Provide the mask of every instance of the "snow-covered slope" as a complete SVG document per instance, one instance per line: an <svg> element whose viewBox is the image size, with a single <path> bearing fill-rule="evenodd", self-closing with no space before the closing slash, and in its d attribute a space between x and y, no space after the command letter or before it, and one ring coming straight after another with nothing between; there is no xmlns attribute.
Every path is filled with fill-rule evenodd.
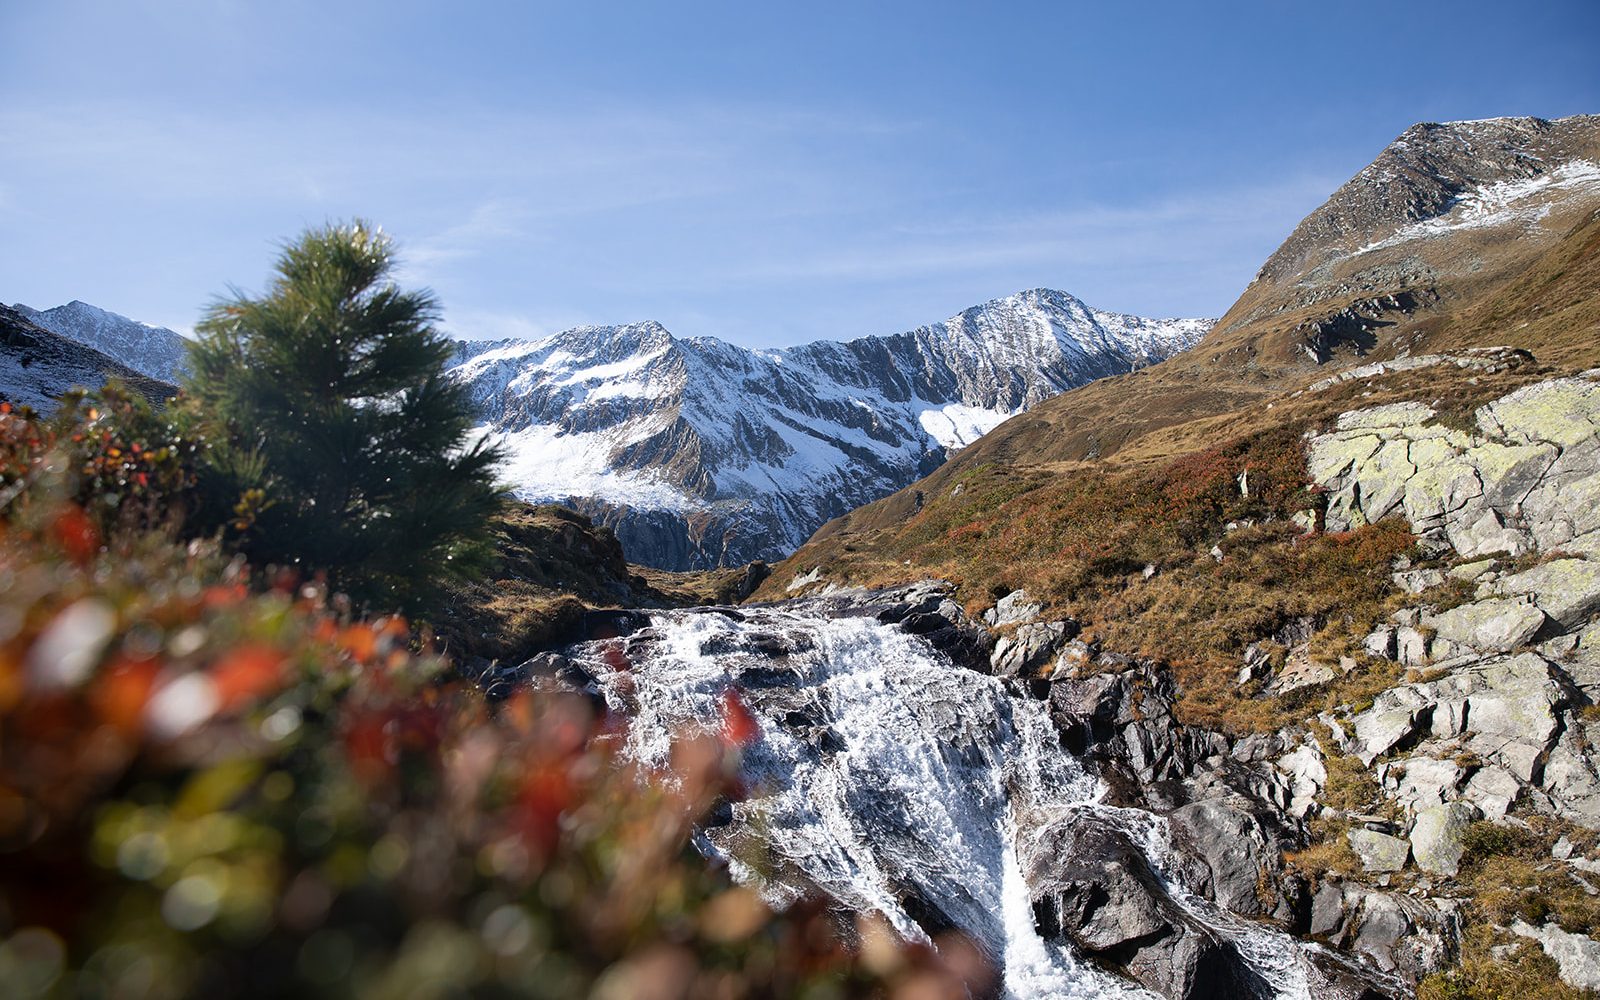
<svg viewBox="0 0 1600 1000"><path fill-rule="evenodd" d="M64 305L40 311L19 303L12 307L37 326L98 350L131 369L167 383L177 383L182 372L185 354L183 337L170 329L145 324L76 300Z"/></svg>
<svg viewBox="0 0 1600 1000"><path fill-rule="evenodd" d="M524 499L569 502L617 530L632 560L667 568L688 569L783 557L827 520L913 482L999 422L1065 389L1159 361L1192 345L1211 325L1206 319L1153 320L1094 310L1063 291L1031 290L974 307L947 321L894 336L818 342L783 350L750 351L710 338L676 338L656 323L572 329L542 340L462 343L453 376L468 385L484 419L480 431L502 439L511 454L504 476Z"/></svg>

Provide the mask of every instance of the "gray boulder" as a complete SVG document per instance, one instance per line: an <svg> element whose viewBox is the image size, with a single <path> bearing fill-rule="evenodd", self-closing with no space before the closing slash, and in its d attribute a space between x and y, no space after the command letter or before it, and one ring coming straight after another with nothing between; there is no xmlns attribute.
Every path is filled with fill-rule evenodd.
<svg viewBox="0 0 1600 1000"><path fill-rule="evenodd" d="M1464 851L1464 836L1467 829L1477 816L1477 812L1471 805L1461 802L1452 802L1422 810L1418 814L1410 836L1411 850L1419 868L1430 873L1445 875L1456 875Z"/></svg>
<svg viewBox="0 0 1600 1000"><path fill-rule="evenodd" d="M1206 870L1192 887L1232 912L1246 915L1261 915L1267 912L1267 900L1261 899L1260 886L1270 883L1283 848L1252 812L1220 800L1193 802L1169 814L1174 837L1189 856L1203 861Z"/></svg>
<svg viewBox="0 0 1600 1000"><path fill-rule="evenodd" d="M1436 615L1424 616L1423 623L1435 630L1435 643L1442 641L1449 644L1447 650L1434 649L1434 659L1442 658L1441 651L1447 655L1469 651L1484 653L1510 651L1530 641L1545 623L1545 613L1525 600L1496 599L1463 605Z"/></svg>
<svg viewBox="0 0 1600 1000"><path fill-rule="evenodd" d="M1600 560L1566 558L1552 560L1520 573L1503 578L1498 585L1505 593L1527 595L1564 628L1572 628L1582 623L1600 607Z"/></svg>
<svg viewBox="0 0 1600 1000"><path fill-rule="evenodd" d="M1455 761L1416 756L1379 766L1378 773L1381 783L1396 801L1413 813L1456 799L1463 779L1463 770Z"/></svg>
<svg viewBox="0 0 1600 1000"><path fill-rule="evenodd" d="M1562 980L1574 988L1588 990L1600 990L1600 943L1587 936L1568 932L1553 923L1537 927L1518 919L1510 927L1517 935L1537 941L1549 957L1557 962Z"/></svg>
<svg viewBox="0 0 1600 1000"><path fill-rule="evenodd" d="M1350 845L1360 859L1364 870L1370 873L1396 872L1403 868L1409 856L1411 845L1404 839L1366 829L1355 829L1348 832L1347 837Z"/></svg>
<svg viewBox="0 0 1600 1000"><path fill-rule="evenodd" d="M1193 918L1172 899L1136 844L1121 830L1086 812L1039 832L1023 865L1033 902L1035 926L1046 939L1069 942L1079 951L1117 970L1170 1000L1201 1000L1218 997L1266 1000L1274 994L1269 984L1257 974L1229 940Z"/></svg>
<svg viewBox="0 0 1600 1000"><path fill-rule="evenodd" d="M1454 913L1410 896L1378 891L1354 884L1331 881L1324 883L1313 899L1309 935L1333 948L1360 955L1381 971L1399 976L1413 985L1454 960L1459 928Z"/></svg>
<svg viewBox="0 0 1600 1000"><path fill-rule="evenodd" d="M994 607L983 613L982 617L984 622L992 627L996 627L1029 621L1037 617L1042 610L1042 604L1031 601L1026 591L1020 589L1011 592L1000 599Z"/></svg>
<svg viewBox="0 0 1600 1000"><path fill-rule="evenodd" d="M1064 620L1051 622L1025 624L1018 627L1013 635L1001 637L996 643L991 659L992 671L997 677L1030 677L1036 675L1052 658L1065 642L1074 637L1078 631L1076 623Z"/></svg>

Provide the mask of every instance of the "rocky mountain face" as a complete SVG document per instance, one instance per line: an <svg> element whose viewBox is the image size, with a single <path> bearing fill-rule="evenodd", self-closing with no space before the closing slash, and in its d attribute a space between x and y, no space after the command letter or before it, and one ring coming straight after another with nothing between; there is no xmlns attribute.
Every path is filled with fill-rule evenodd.
<svg viewBox="0 0 1600 1000"><path fill-rule="evenodd" d="M819 342L784 350L747 350L710 338L676 338L658 324L579 328L543 340L461 344L453 377L467 384L483 417L482 432L500 437L512 454L505 476L522 498L569 503L613 529L639 563L673 569L703 568L783 557L824 521L912 482L1007 418L1073 386L1155 363L1190 346L1210 324L1203 320L1152 320L1091 309L1065 292L1034 290L983 304L949 320L895 336Z"/></svg>
<svg viewBox="0 0 1600 1000"><path fill-rule="evenodd" d="M482 420L478 432L502 439L511 455L503 476L522 500L567 503L616 533L639 564L670 570L708 569L784 557L825 521L915 480L1004 420L1068 388L1158 362L1192 345L1210 325L1205 319L1154 320L1092 309L1064 292L1035 290L983 304L949 320L895 336L818 342L784 350L751 351L710 338L677 338L656 323L576 328L539 341L459 342L452 377L468 384ZM76 300L51 310L12 307L28 323L111 356L128 369L171 384L183 374L184 338Z"/></svg>
<svg viewBox="0 0 1600 1000"><path fill-rule="evenodd" d="M40 311L18 303L10 307L37 326L101 352L136 372L168 384L177 384L184 369L184 338L172 330L139 322L74 299L68 304Z"/></svg>
<svg viewBox="0 0 1600 1000"><path fill-rule="evenodd" d="M1260 365L1282 364L1299 355L1322 364L1336 355L1388 357L1426 347L1486 345L1445 342L1422 321L1458 311L1539 258L1600 207L1600 115L1561 119L1511 118L1412 126L1306 218L1264 264L1250 287L1217 326L1217 348Z"/></svg>
<svg viewBox="0 0 1600 1000"><path fill-rule="evenodd" d="M17 405L26 405L46 414L55 408L57 397L74 387L98 388L110 377L117 377L154 402L165 400L176 392L175 386L150 377L72 338L60 335L35 323L22 311L0 305L0 398Z"/></svg>

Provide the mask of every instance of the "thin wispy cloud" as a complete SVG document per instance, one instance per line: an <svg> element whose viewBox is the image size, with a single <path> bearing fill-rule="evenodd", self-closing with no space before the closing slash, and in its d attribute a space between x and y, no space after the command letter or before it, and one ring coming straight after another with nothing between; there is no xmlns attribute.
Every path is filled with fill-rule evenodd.
<svg viewBox="0 0 1600 1000"><path fill-rule="evenodd" d="M1154 266L1166 261L1203 258L1223 238L1238 237L1242 226L1250 237L1287 235L1286 220L1294 220L1319 203L1335 182L1330 177L1294 179L1269 186L1211 192L1203 195L1118 206L1093 206L1074 211L968 220L958 223L902 227L873 235L868 244L828 250L811 257L759 262L726 272L726 280L752 282L831 279L882 280L1028 263L1103 264L1120 261Z"/></svg>

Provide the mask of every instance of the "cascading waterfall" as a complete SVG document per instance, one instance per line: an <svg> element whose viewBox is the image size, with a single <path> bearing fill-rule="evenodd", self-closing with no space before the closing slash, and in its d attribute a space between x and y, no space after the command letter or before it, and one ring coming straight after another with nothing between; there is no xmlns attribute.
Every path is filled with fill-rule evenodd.
<svg viewBox="0 0 1600 1000"><path fill-rule="evenodd" d="M737 690L762 729L743 759L750 794L735 806L731 828L755 832L765 842L768 872L757 872L727 853L736 876L759 884L775 903L817 887L853 909L879 912L907 939L928 941L923 925L930 911L974 940L1001 970L1009 997L1150 997L1149 993L1039 936L1019 853L1019 836L1077 812L1091 812L1133 833L1159 875L1171 852L1164 821L1148 813L1101 805L1101 785L1062 749L1044 704L1009 692L1001 680L958 667L920 638L868 617L828 617L800 601L783 608L652 612L649 628L627 639L627 659L615 655L619 640L589 643L567 652L591 671L612 707L631 716L627 752L648 765L664 765L675 737L720 722L726 690ZM1255 972L1281 997L1309 997L1297 942L1234 918L1173 884L1173 897L1198 920L1232 941ZM807 885L783 877L797 871Z"/></svg>

